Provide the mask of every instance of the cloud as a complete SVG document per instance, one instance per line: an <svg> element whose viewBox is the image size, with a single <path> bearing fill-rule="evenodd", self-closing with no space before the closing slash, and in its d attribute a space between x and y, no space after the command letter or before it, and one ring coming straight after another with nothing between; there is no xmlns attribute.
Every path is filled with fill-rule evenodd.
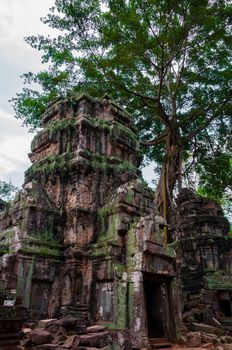
<svg viewBox="0 0 232 350"><path fill-rule="evenodd" d="M21 186L24 176L24 171L29 167L30 163L27 155L30 151L30 145L33 135L26 128L22 128L21 121L15 119L13 110L8 101L11 98L15 95L17 91L21 91L22 87L22 79L20 79L20 75L28 71L39 71L41 68L41 54L27 45L23 38L35 34L50 33L49 29L40 21L40 17L44 16L48 13L48 9L54 4L54 0L1 0L0 25L0 87L1 85L0 95L0 179L7 181L11 180L16 186Z"/></svg>
<svg viewBox="0 0 232 350"><path fill-rule="evenodd" d="M0 119L1 123L0 134L0 179L7 181L11 180L15 185L19 186L23 183L24 171L30 166L30 162L27 155L30 151L30 145L34 134L28 132L27 128L22 128L19 121L15 120L14 119L11 114L7 113L0 108Z"/></svg>

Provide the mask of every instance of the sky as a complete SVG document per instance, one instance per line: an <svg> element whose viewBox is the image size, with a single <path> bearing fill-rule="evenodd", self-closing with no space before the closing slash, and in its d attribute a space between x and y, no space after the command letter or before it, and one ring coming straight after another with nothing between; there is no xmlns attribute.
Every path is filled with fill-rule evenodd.
<svg viewBox="0 0 232 350"><path fill-rule="evenodd" d="M24 172L31 165L27 155L30 151L30 144L34 136L26 127L22 127L22 122L14 117L14 111L9 100L22 90L23 84L20 75L29 71L36 72L41 69L41 55L24 41L24 37L36 34L52 34L51 29L40 21L40 18L46 16L50 7L54 4L54 0L0 0L0 179L8 182L10 181L16 186L21 187L24 179ZM153 177L153 164L143 170L143 175L146 181L150 182Z"/></svg>

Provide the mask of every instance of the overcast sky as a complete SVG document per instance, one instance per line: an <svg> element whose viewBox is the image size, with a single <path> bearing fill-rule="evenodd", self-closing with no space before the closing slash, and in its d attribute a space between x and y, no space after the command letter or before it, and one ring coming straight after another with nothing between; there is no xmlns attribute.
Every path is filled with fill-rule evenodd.
<svg viewBox="0 0 232 350"><path fill-rule="evenodd" d="M38 71L41 67L41 58L39 53L26 44L23 38L35 34L44 34L49 33L50 29L39 20L48 13L48 9L54 4L54 0L0 0L0 123L0 179L11 182L17 186L21 187L24 177L24 171L31 165L27 155L30 151L30 144L34 134L28 132L26 128L21 126L21 121L14 118L14 111L8 100L15 96L16 92L20 92L22 88L22 79L20 79L20 75L29 71ZM144 177L148 182L153 178L152 166L144 170Z"/></svg>

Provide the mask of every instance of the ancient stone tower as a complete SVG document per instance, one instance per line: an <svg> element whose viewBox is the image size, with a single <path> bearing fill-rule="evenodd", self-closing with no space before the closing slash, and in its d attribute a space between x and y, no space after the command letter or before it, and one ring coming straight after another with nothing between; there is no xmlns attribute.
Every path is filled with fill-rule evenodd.
<svg viewBox="0 0 232 350"><path fill-rule="evenodd" d="M138 349L148 345L148 337L175 337L178 326L179 312L177 300L173 250L163 246L163 219L157 215L153 202L153 194L141 180L138 168L140 161L139 144L132 129L130 116L106 96L100 101L83 95L72 101L58 100L49 107L43 118L43 130L39 132L32 142L30 158L33 164L26 174L23 190L17 195L11 206L1 213L0 219L1 243L1 281L5 281L7 291L15 291L23 306L27 307L32 318L74 316L80 319L80 324L104 323L114 332L120 349L132 347Z"/></svg>

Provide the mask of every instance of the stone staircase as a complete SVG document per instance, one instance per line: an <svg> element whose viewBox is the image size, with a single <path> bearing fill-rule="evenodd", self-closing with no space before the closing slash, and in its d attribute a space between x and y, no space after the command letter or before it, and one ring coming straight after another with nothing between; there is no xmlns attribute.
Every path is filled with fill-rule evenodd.
<svg viewBox="0 0 232 350"><path fill-rule="evenodd" d="M16 347L19 343L18 337L18 333L7 333L3 334L0 334L0 349L3 350L7 350L16 349Z"/></svg>
<svg viewBox="0 0 232 350"><path fill-rule="evenodd" d="M172 344L165 338L149 338L149 343L152 349L168 349L172 348Z"/></svg>

